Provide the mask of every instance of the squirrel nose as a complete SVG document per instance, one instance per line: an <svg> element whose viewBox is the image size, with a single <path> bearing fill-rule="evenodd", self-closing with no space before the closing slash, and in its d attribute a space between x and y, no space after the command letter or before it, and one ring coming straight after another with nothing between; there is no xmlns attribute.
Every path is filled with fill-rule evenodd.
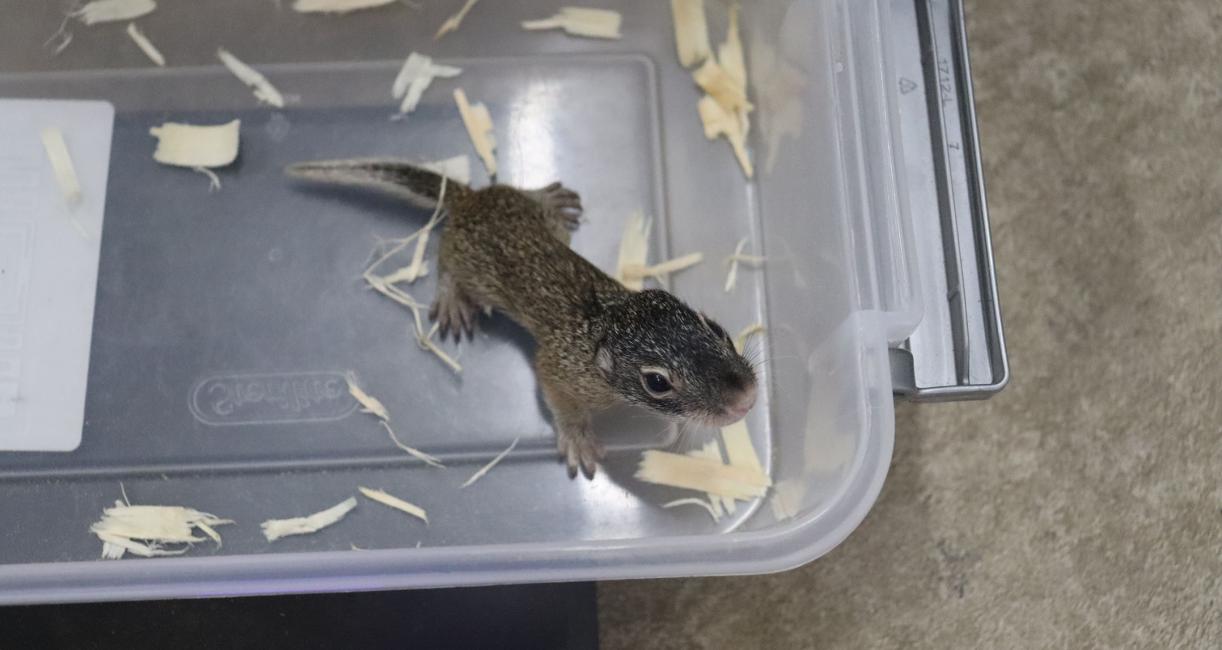
<svg viewBox="0 0 1222 650"><path fill-rule="evenodd" d="M728 416L732 417L734 421L740 419L746 415L754 405L757 397L757 389L756 384L752 382L742 389L726 395L725 406L725 411Z"/></svg>

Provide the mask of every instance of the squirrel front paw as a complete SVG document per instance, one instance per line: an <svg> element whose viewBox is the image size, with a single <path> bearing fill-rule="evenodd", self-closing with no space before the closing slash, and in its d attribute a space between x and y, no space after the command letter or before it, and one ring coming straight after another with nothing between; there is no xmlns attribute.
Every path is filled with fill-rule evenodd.
<svg viewBox="0 0 1222 650"><path fill-rule="evenodd" d="M579 194L556 182L542 188L529 193L543 205L544 209L566 229L573 230L578 227L583 210Z"/></svg>
<svg viewBox="0 0 1222 650"><path fill-rule="evenodd" d="M605 449L602 444L597 441L589 424L584 424L579 426L557 427L557 447L561 456L565 460L570 478L576 478L579 469L589 479L593 479L596 472L598 461L605 455Z"/></svg>

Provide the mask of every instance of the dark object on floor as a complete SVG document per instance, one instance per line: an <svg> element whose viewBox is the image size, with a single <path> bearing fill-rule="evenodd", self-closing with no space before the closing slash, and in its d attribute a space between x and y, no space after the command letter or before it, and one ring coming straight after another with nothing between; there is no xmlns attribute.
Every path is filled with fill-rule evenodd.
<svg viewBox="0 0 1222 650"><path fill-rule="evenodd" d="M565 584L252 598L33 606L0 608L1 647L72 650L164 648L179 650L224 648L228 650L290 648L297 650L357 647L370 650L382 648L471 648L594 649L599 645L593 583Z"/></svg>

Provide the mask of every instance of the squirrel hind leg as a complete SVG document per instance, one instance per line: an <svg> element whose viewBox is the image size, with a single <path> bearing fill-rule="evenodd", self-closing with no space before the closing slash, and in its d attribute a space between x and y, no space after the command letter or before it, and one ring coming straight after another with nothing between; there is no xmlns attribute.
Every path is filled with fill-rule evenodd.
<svg viewBox="0 0 1222 650"><path fill-rule="evenodd" d="M469 339L473 339L478 317L480 306L471 296L458 285L451 274L443 272L438 283L436 297L429 311L429 318L437 323L442 340L452 333L455 341L460 341L464 332Z"/></svg>

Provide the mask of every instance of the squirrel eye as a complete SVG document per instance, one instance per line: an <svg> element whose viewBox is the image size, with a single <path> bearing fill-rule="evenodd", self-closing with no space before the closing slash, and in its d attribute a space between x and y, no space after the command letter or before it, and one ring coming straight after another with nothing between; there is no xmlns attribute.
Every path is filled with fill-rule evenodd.
<svg viewBox="0 0 1222 650"><path fill-rule="evenodd" d="M669 379L664 372L653 370L646 370L641 372L642 385L649 394L654 397L664 397L673 391L673 387Z"/></svg>

